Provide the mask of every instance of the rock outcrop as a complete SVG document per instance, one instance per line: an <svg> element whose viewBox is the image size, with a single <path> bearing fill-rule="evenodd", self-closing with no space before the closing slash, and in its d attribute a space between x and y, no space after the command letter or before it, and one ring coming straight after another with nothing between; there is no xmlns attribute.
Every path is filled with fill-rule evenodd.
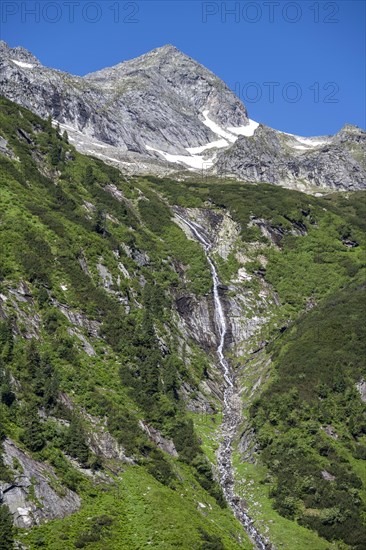
<svg viewBox="0 0 366 550"><path fill-rule="evenodd" d="M10 439L6 439L3 444L3 462L12 470L14 481L9 483L0 482L0 501L7 505L14 518L14 523L17 527L28 528L51 519L62 518L73 513L78 510L82 502L78 495L61 484L54 471L50 466L35 460L15 445Z"/></svg>
<svg viewBox="0 0 366 550"><path fill-rule="evenodd" d="M308 138L297 138L260 125L252 137L241 136L230 148L219 153L212 171L222 176L234 176L250 182L264 182L296 188L304 190L311 186L315 188L327 188L337 190L352 190L364 188L366 184L366 132L355 126L346 126L336 135L316 139Z"/></svg>

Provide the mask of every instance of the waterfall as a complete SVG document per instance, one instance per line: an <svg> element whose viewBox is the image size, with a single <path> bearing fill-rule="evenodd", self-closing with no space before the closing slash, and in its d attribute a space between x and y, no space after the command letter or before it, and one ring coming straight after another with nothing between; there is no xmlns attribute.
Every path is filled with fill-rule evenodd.
<svg viewBox="0 0 366 550"><path fill-rule="evenodd" d="M254 544L260 550L268 550L272 548L271 544L257 531L247 513L243 502L234 492L234 476L232 462L232 453L233 441L241 421L241 405L240 396L235 384L234 375L224 355L225 339L227 332L227 322L222 301L219 292L220 281L216 267L210 255L212 244L206 236L204 228L197 223L187 219L175 211L177 218L187 226L203 247L210 267L213 284L213 292L216 330L219 337L216 352L225 382L222 430L222 441L217 456L220 483L226 499L237 518L241 523Z"/></svg>

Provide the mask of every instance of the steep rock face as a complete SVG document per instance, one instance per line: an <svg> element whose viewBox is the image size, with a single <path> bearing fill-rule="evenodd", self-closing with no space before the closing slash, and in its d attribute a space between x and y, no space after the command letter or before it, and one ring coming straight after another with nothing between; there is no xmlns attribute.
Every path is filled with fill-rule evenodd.
<svg viewBox="0 0 366 550"><path fill-rule="evenodd" d="M215 121L230 126L246 125L248 121L245 108L224 83L207 69L172 46L168 45L154 50L136 59L122 63L117 66L86 75L83 81L103 91L107 99L122 116L131 118L134 123L134 134L139 135L143 143L174 153L180 148L182 153L186 154L185 147L192 147L204 144L215 139L215 135L202 122L201 112L208 110Z"/></svg>
<svg viewBox="0 0 366 550"><path fill-rule="evenodd" d="M84 129L87 121L91 114L91 106L97 108L97 104L88 103L83 96L83 88L80 81L81 79L56 70L46 68L29 52L23 48L9 48L4 42L0 42L0 88L3 95L35 112L45 119L50 113L53 118L73 122L76 128ZM97 99L95 90L92 98Z"/></svg>
<svg viewBox="0 0 366 550"><path fill-rule="evenodd" d="M252 313L258 306L273 302L272 291L263 287L259 296L254 298L250 290L242 286L243 281L251 278L243 273L243 267L230 281L229 286L220 285L219 292L229 324L225 340L225 345L237 351L241 349L243 344L249 340L265 322L267 318ZM235 251L240 238L240 227L236 224L228 213L196 208L176 208L176 212L199 224L208 242L212 242L211 249L213 256L218 256L226 260L229 254ZM176 298L176 308L183 321L189 336L205 349L212 352L218 345L212 294L200 298L184 295ZM186 232L188 237L192 237L187 228L177 218L177 222Z"/></svg>
<svg viewBox="0 0 366 550"><path fill-rule="evenodd" d="M189 336L199 343L202 347L208 351L214 349L217 343L214 322L214 314L212 304L212 300L210 296L206 296L199 299L190 295L184 295L178 297L176 300L176 307L179 314L183 320Z"/></svg>
<svg viewBox="0 0 366 550"><path fill-rule="evenodd" d="M157 155L146 146L172 153L188 154L185 148L199 146L215 140L217 136L204 122L203 111L207 110L215 121L230 126L239 126L249 124L245 108L240 101L221 80L208 70L172 46L158 48L136 59L81 77L74 76L44 67L33 55L22 48L10 48L2 41L0 47L0 92L10 99L19 103L45 118L50 114L55 120L66 125L75 139L82 132L88 147L104 153L105 144L116 147L122 152L138 153L152 158Z"/></svg>
<svg viewBox="0 0 366 550"><path fill-rule="evenodd" d="M334 136L315 139L309 138L300 138L281 133L261 125L251 137L242 136L228 149L218 154L218 158L213 171L221 175L232 176L238 176L244 180L252 182L266 182L281 185L293 186L304 189L309 185L315 187L337 189L360 189L366 186L366 165L365 161L366 139L366 132L354 126L346 126Z"/></svg>
<svg viewBox="0 0 366 550"><path fill-rule="evenodd" d="M207 69L171 45L164 46L139 57L81 77L44 67L32 54L23 48L9 48L5 42L0 42L0 93L45 118L49 115L68 131L70 140L79 150L120 166L126 172L136 174L154 173L160 175L179 173L184 177L193 171L222 176L230 176L250 182L265 182L297 188L301 190L323 188L338 190L347 189L358 189L366 187L365 132L355 126L346 126L334 136L303 138L274 130L249 120L245 107L225 83ZM6 151L6 144L0 141L0 149Z"/></svg>
<svg viewBox="0 0 366 550"><path fill-rule="evenodd" d="M231 284L229 288L230 294L226 299L226 308L227 314L230 324L230 346L237 354L248 346L248 342L258 331L260 327L264 325L267 320L266 315L260 315L251 313L253 308L261 304L266 304L271 303L272 299L270 292L266 293L255 301L249 291L245 292L240 285Z"/></svg>
<svg viewBox="0 0 366 550"><path fill-rule="evenodd" d="M172 440L163 437L161 433L156 429L140 420L139 425L145 432L148 436L157 446L161 450L167 453L176 459L178 457L178 453Z"/></svg>
<svg viewBox="0 0 366 550"><path fill-rule="evenodd" d="M40 326L40 318L34 307L34 299L27 285L24 281L20 281L17 287L12 287L4 288L2 293L0 295L0 317L6 319L9 314L9 309L13 309L18 319L17 325L15 329L18 335L22 333L25 338L29 339L34 338L38 338ZM21 324L24 328L23 334L20 329Z"/></svg>
<svg viewBox="0 0 366 550"><path fill-rule="evenodd" d="M244 267L240 267L237 272L231 278L227 286L222 285L218 288L228 322L225 344L235 354L239 354L252 345L248 343L268 319L263 313L259 314L259 311L265 311L276 302L272 289L268 288L262 278L257 279L261 287L258 297L244 284L253 279L246 271ZM242 250L243 244L240 238L240 227L232 218L228 212L194 208L176 208L177 212L200 224L207 240L213 244L211 249L213 257L220 257L226 261L231 253L239 257L239 265L250 259L243 256ZM188 335L197 342L205 349L211 351L218 346L212 295L208 295L200 298L188 296L179 296L176 301L176 307L188 331ZM191 236L187 230L178 219L177 223ZM238 255L238 248L242 252Z"/></svg>
<svg viewBox="0 0 366 550"><path fill-rule="evenodd" d="M79 496L65 487L61 486L60 482L51 467L36 461L20 449L10 440L6 439L3 444L4 450L3 458L4 462L13 472L15 482L9 483L1 482L0 489L0 500L8 506L14 518L14 524L18 527L28 528L51 519L62 518L73 513L79 509L81 501ZM60 486L59 493L55 490L54 486Z"/></svg>

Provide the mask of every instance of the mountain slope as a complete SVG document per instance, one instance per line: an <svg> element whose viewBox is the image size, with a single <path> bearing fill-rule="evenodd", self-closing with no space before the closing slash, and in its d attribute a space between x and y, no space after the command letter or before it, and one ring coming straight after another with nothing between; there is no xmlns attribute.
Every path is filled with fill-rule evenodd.
<svg viewBox="0 0 366 550"><path fill-rule="evenodd" d="M44 117L50 115L59 122L66 124L83 133L88 140L93 140L116 147L123 153L128 151L147 156L154 156L146 147L154 147L173 154L187 154L186 147L195 147L214 141L217 137L203 121L202 112L208 110L217 122L224 120L227 126L241 126L248 123L245 108L225 84L209 71L172 46L159 48L141 57L81 78L43 67L32 55L22 49L11 49L1 42L1 93L31 109Z"/></svg>
<svg viewBox="0 0 366 550"><path fill-rule="evenodd" d="M166 237L173 232L170 246L149 228L152 224L142 205L146 202L166 216L168 209L151 194L149 198L125 180L117 170L78 154L50 125L20 107L2 99L0 117L2 139L1 168L1 269L0 324L1 374L2 500L10 507L17 527L29 527L46 519L62 518L65 514L52 491L73 499L75 505L67 507L66 514L83 505L79 512L62 524L63 548L73 548L92 543L97 547L132 548L150 544L157 548L171 548L175 540L183 549L221 541L229 548L250 547L244 531L228 511L183 403L197 395L212 413L219 408L219 381L211 362L185 334L170 311L175 292L192 292L198 296L209 288L210 278L200 246L187 240L183 232L166 218ZM26 544L35 549L42 538L46 547L59 549L59 523L50 523L43 529L24 535ZM198 386L203 377L209 382L203 395ZM175 272L179 265L187 271L184 280ZM183 339L187 348L182 360L179 351ZM134 528L124 528L130 520ZM115 507L121 498L125 504Z"/></svg>
<svg viewBox="0 0 366 550"><path fill-rule="evenodd" d="M274 345L271 354L274 361L276 376L259 400L253 404L252 415L264 461L268 468L271 492L276 508L284 517L295 518L303 525L310 527L329 540L344 540L351 548L360 549L366 545L366 530L360 517L360 502L366 495L361 483L365 480L366 435L365 400L360 398L358 385L366 373L365 350L366 335L364 314L366 306L365 282L362 280L333 294L320 306L299 320Z"/></svg>
<svg viewBox="0 0 366 550"><path fill-rule="evenodd" d="M345 189L360 189L366 186L365 145L365 132L355 127L347 127L334 136L315 138L302 138L273 130L248 119L245 107L224 82L203 66L170 45L158 48L140 57L82 77L75 76L45 67L30 53L22 48L9 48L4 42L0 42L0 93L26 107L44 118L49 115L69 132L70 139L81 152L94 155L132 174L178 174L185 177L191 172L228 176L251 182L265 182L313 191L318 188Z"/></svg>
<svg viewBox="0 0 366 550"><path fill-rule="evenodd" d="M364 188L366 164L365 158L366 140L366 133L358 127L347 125L333 137L313 138L301 138L281 133L261 125L252 137L240 137L236 143L227 150L219 153L213 172L226 176L238 176L245 181L264 181L305 190L311 187L315 189L329 188L335 190L352 190Z"/></svg>
<svg viewBox="0 0 366 550"><path fill-rule="evenodd" d="M268 548L303 549L338 550L362 544L364 483L361 460L364 446L362 395L366 375L362 361L360 313L365 273L365 197L362 191L319 198L271 185L251 185L232 182L179 182L166 178L130 178L98 159L82 156L53 125L2 97L0 113L0 408L1 438L0 485L3 499L17 528L16 537L28 548L85 548L252 548L252 543L224 499L218 469L233 468L235 488L227 503L247 514ZM218 289L227 326L224 351L234 383L233 432L226 467L220 456L220 445L228 439L222 419L225 383L216 352L221 339L215 317L210 264L205 251L182 219L201 226L221 283ZM320 502L313 503L315 493L298 492L298 486L287 487L271 456L288 461L288 476L298 476L297 462L291 455L312 442L312 437L332 452L325 457L321 446L312 447L311 483L319 483ZM312 357L328 393L320 403L321 415L307 418L317 386ZM299 416L278 409L298 392ZM0 508L0 528L10 532L6 506ZM334 385L330 368L339 361L340 380ZM314 341L315 326L324 327L324 340ZM327 487L321 471L338 479ZM354 538L349 533L356 521L360 524ZM352 351L353 368L345 359ZM288 449L289 436L297 445Z"/></svg>

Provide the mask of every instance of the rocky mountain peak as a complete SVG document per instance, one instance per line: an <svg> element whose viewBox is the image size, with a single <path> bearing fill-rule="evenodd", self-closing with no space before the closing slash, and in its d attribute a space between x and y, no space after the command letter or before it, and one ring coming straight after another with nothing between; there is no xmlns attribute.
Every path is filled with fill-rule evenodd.
<svg viewBox="0 0 366 550"><path fill-rule="evenodd" d="M221 176L227 175L253 182L268 182L302 189L322 187L337 189L366 187L365 145L366 134L359 128L347 124L337 135L307 138L286 134L249 120L245 106L227 85L211 71L172 45L164 45L138 57L80 77L45 67L29 52L21 47L11 48L4 42L0 42L0 93L45 118L49 115L68 131L71 141L80 151L119 165L122 169L135 174L155 173L161 175L177 172L202 171Z"/></svg>
<svg viewBox="0 0 366 550"><path fill-rule="evenodd" d="M192 66L199 67L204 71L209 72L207 68L206 68L187 54L186 54L175 46L171 44L167 44L156 48L144 54L135 60L136 61L139 59L146 61L148 60L153 61L157 63L164 61L170 64L180 63L184 64L188 64ZM216 79L216 75L213 75Z"/></svg>
<svg viewBox="0 0 366 550"><path fill-rule="evenodd" d="M160 55L164 56L168 54L177 54L185 57L189 57L185 54L175 46L171 44L167 44L153 49L147 54L146 55L152 54L156 55Z"/></svg>
<svg viewBox="0 0 366 550"><path fill-rule="evenodd" d="M366 131L355 125L349 124L345 124L341 129L336 135L335 138L341 140L358 141L356 142L366 141Z"/></svg>
<svg viewBox="0 0 366 550"><path fill-rule="evenodd" d="M17 46L13 48L9 47L7 43L1 40L0 43L0 54L3 61L8 60L31 64L39 66L41 65L40 61L28 50L21 46Z"/></svg>

